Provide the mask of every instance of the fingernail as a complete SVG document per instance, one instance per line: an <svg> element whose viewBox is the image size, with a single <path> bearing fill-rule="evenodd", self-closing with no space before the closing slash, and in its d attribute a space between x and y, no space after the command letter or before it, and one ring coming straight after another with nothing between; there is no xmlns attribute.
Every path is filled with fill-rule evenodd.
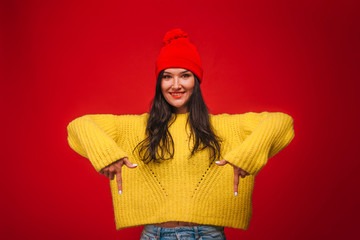
<svg viewBox="0 0 360 240"><path fill-rule="evenodd" d="M122 190L119 190L119 194L121 195L122 194Z"/></svg>
<svg viewBox="0 0 360 240"><path fill-rule="evenodd" d="M137 164L133 164L133 166L137 166Z"/></svg>
<svg viewBox="0 0 360 240"><path fill-rule="evenodd" d="M219 161L214 162L218 164L221 162Z"/></svg>
<svg viewBox="0 0 360 240"><path fill-rule="evenodd" d="M239 194L236 192L233 194L236 196Z"/></svg>

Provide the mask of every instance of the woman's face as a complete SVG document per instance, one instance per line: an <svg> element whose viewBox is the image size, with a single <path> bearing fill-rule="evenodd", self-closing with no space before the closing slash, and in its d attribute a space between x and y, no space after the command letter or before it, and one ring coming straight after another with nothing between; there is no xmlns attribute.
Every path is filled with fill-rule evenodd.
<svg viewBox="0 0 360 240"><path fill-rule="evenodd" d="M161 90L164 97L169 104L176 108L176 113L179 114L188 112L187 105L191 95L192 95L195 82L194 74L190 71L186 69L180 68L166 68L164 72L163 76L161 80Z"/></svg>

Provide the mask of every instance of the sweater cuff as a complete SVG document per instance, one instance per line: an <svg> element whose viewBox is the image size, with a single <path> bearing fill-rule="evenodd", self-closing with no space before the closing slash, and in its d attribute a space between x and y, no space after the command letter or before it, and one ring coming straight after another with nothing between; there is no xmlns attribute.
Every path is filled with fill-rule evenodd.
<svg viewBox="0 0 360 240"><path fill-rule="evenodd" d="M98 172L105 167L125 157L128 157L128 154L127 154L119 148L108 148L101 152L95 154L95 156L90 156L90 160L93 166L97 172Z"/></svg>
<svg viewBox="0 0 360 240"><path fill-rule="evenodd" d="M246 144L245 141L242 146L238 146L237 148L233 150L229 153L225 155L224 159L230 163L242 169L252 175L257 175L262 168L264 167L267 162L268 158L268 150L264 149L258 149L257 150L255 146L250 146L250 144Z"/></svg>

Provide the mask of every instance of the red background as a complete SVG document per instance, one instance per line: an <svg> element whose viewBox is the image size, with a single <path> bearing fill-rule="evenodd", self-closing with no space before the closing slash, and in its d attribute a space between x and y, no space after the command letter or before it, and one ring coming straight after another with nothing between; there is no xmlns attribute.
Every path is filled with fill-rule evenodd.
<svg viewBox="0 0 360 240"><path fill-rule="evenodd" d="M212 114L272 111L286 112L294 118L295 138L289 146L270 160L257 177L253 197L253 215L248 231L226 228L227 239L356 239L359 223L359 182L357 176L359 165L358 145L359 141L359 101L356 95L359 89L359 4L355 1L279 1L254 0L250 1L175 1L156 0L152 1L51 1L1 1L1 60L2 158L1 235L6 239L140 239L141 227L116 231L108 179L98 174L86 159L72 151L68 145L66 127L71 120L85 114L103 113L122 114L139 114L147 111L155 86L154 64L161 47L165 32L178 27L189 33L190 39L197 47L203 61L204 80L201 86L205 100Z"/></svg>

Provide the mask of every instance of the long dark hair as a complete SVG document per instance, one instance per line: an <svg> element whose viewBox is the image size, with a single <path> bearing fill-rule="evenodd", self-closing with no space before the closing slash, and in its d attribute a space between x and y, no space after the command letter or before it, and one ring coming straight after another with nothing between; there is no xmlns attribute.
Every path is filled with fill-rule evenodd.
<svg viewBox="0 0 360 240"><path fill-rule="evenodd" d="M153 161L158 162L161 160L165 160L172 159L174 155L174 141L168 129L176 119L176 114L172 120L172 116L175 112L175 108L168 103L164 97L161 90L161 82L164 70L159 73L157 80L155 95L151 103L151 109L147 123L146 132L147 137L136 146L134 150L139 147L139 157L146 163ZM209 120L209 111L203 99L198 78L194 73L195 82L192 95L190 97L187 107L189 114L186 124L190 124L191 130L190 139L192 139L194 144L190 157L194 156L197 151L201 151L207 148L211 149L211 154L210 159L213 161L221 157L220 146L221 139L217 136L215 134Z"/></svg>

